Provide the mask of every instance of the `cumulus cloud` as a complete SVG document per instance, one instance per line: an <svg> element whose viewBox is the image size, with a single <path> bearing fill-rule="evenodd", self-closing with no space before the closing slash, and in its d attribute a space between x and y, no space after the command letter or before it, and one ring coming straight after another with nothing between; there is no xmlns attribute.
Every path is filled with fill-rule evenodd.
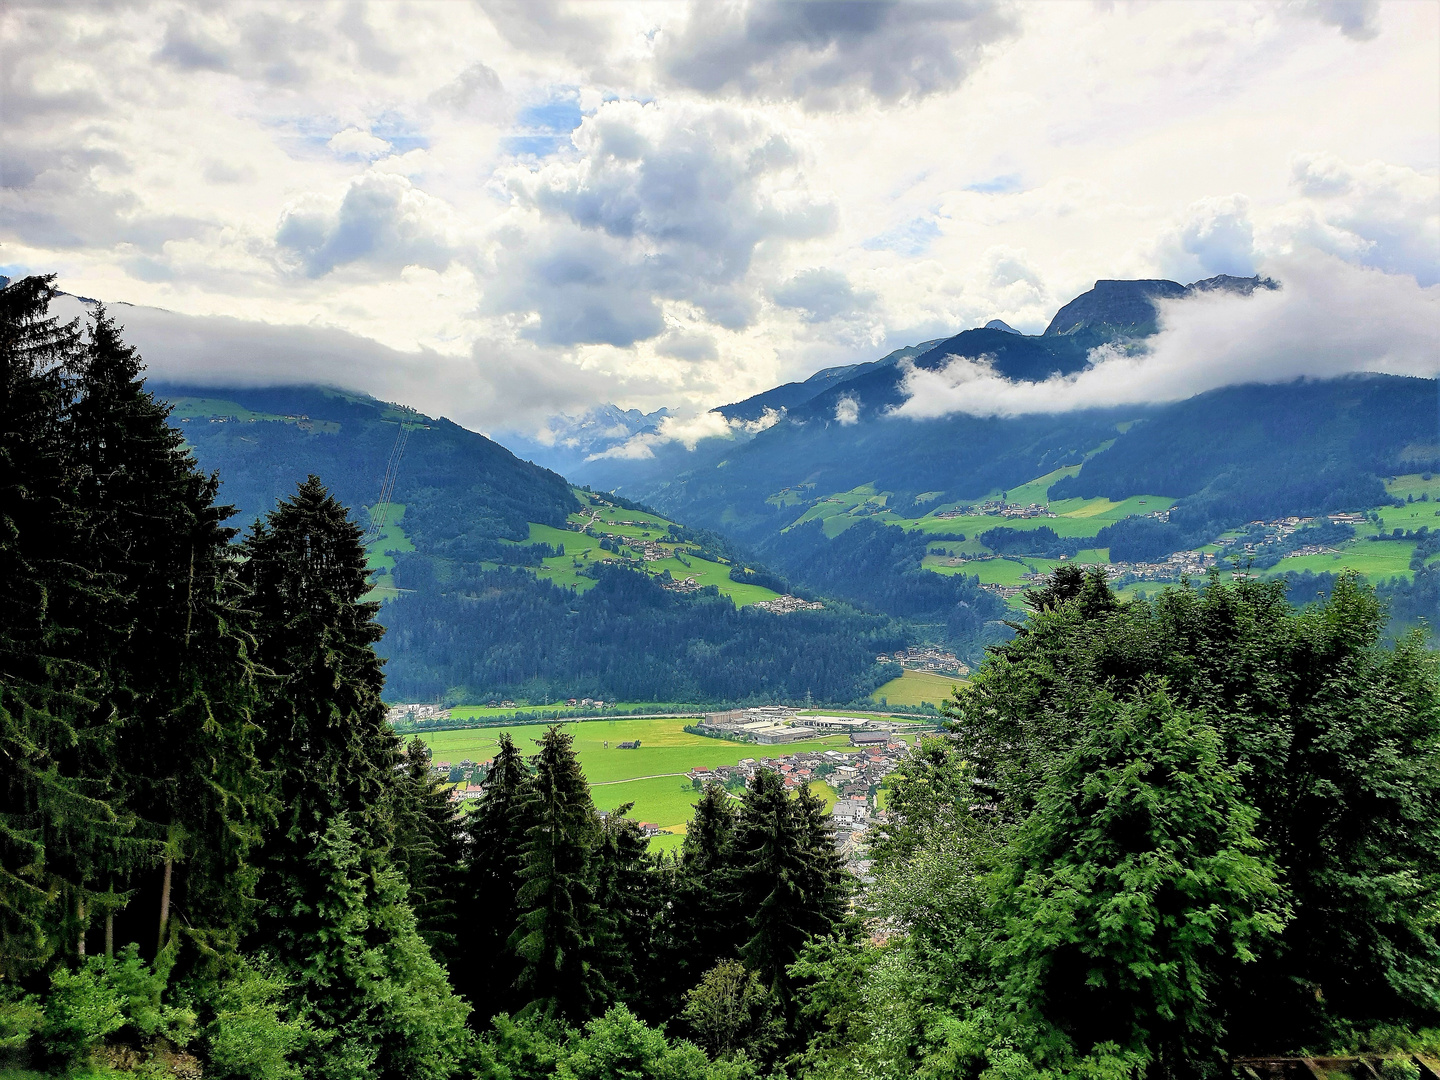
<svg viewBox="0 0 1440 1080"><path fill-rule="evenodd" d="M859 401L854 396L847 394L840 397L836 403L834 418L836 422L843 426L851 426L859 422Z"/></svg>
<svg viewBox="0 0 1440 1080"><path fill-rule="evenodd" d="M874 293L855 290L844 273L824 268L812 268L802 271L773 291L773 300L782 307L800 310L808 322L817 323L862 313L871 308L877 299Z"/></svg>
<svg viewBox="0 0 1440 1080"><path fill-rule="evenodd" d="M1413 275L1423 286L1440 282L1440 185L1435 175L1378 161L1355 166L1331 154L1297 155L1292 162L1292 184L1302 199L1282 212L1271 233L1270 241L1279 251L1310 247L1389 272Z"/></svg>
<svg viewBox="0 0 1440 1080"><path fill-rule="evenodd" d="M1118 350L1096 349L1086 370L1033 383L1012 382L997 374L985 357L954 357L940 370L907 369L904 385L908 398L894 414L919 419L958 413L1005 416L1179 400L1229 384L1285 382L1300 378L1328 378L1361 371L1433 377L1440 373L1440 357L1435 348L1435 327L1440 324L1440 286L1421 287L1412 279L1352 265L1333 257L1315 256L1265 265L1264 270L1284 283L1277 291L1259 290L1251 298L1216 292L1160 303L1161 331L1144 351L1130 356Z"/></svg>
<svg viewBox="0 0 1440 1080"><path fill-rule="evenodd" d="M352 181L337 206L315 196L303 198L284 210L274 239L279 248L290 255L308 277L320 277L345 264L360 263L393 271L412 264L442 271L458 253L460 241L458 224L447 204L417 188L404 176L374 170Z"/></svg>
<svg viewBox="0 0 1440 1080"><path fill-rule="evenodd" d="M1303 13L1324 23L1337 27L1344 36L1359 41L1368 41L1379 35L1380 0L1306 0L1300 7Z"/></svg>
<svg viewBox="0 0 1440 1080"><path fill-rule="evenodd" d="M1183 282L1222 274L1248 277L1255 273L1255 230L1249 214L1249 200L1239 193L1227 196L1202 199L1192 204L1182 219L1161 241L1157 260L1167 276Z"/></svg>
<svg viewBox="0 0 1440 1080"><path fill-rule="evenodd" d="M618 445L588 456L587 461L606 459L641 460L653 458L655 449L665 444L679 443L692 452L701 441L720 438L729 439L742 434L753 435L772 427L783 419L786 411L766 408L761 417L754 420L729 419L720 413L712 411L689 417L668 416L662 419L656 430L637 434Z"/></svg>
<svg viewBox="0 0 1440 1080"><path fill-rule="evenodd" d="M814 109L832 109L866 99L891 102L955 89L982 59L986 48L1016 32L1016 25L1006 6L986 0L808 0L738 0L728 3L693 4L688 21L679 32L662 38L658 56L667 75L675 82L709 94L736 93L751 98L797 100Z"/></svg>
<svg viewBox="0 0 1440 1080"><path fill-rule="evenodd" d="M349 127L335 134L327 143L328 147L339 156L372 159L388 154L392 148L390 143L366 131L353 127Z"/></svg>
<svg viewBox="0 0 1440 1080"><path fill-rule="evenodd" d="M616 101L604 104L571 134L576 153L533 167L514 166L504 177L518 216L501 234L495 281L483 305L487 312L533 314L522 332L537 341L557 345L600 343L623 347L660 335L664 327L660 304L668 299L694 305L708 321L728 329L744 329L757 314L756 289L747 279L757 251L823 235L834 227L835 211L828 199L810 192L798 167L800 155L781 130L754 113L729 107L646 104Z"/></svg>

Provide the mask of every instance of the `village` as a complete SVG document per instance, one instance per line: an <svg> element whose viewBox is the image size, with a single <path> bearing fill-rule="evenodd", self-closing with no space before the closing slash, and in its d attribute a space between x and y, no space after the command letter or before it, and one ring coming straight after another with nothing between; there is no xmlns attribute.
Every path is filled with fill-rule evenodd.
<svg viewBox="0 0 1440 1080"><path fill-rule="evenodd" d="M945 651L935 646L913 646L903 650L899 650L892 653L879 653L876 658L877 663L897 663L906 669L946 675L963 676L969 674L970 668L958 659L954 653Z"/></svg>

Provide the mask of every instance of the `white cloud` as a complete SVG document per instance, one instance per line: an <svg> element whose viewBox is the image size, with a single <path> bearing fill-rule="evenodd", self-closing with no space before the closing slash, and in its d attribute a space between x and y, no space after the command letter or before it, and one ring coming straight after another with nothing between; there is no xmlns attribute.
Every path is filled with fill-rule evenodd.
<svg viewBox="0 0 1440 1080"><path fill-rule="evenodd" d="M1167 233L1160 243L1157 259L1166 277L1185 282L1217 275L1252 276L1255 271L1254 228L1249 215L1249 200L1241 193L1227 196L1207 198L1196 202L1188 208L1182 221Z"/></svg>
<svg viewBox="0 0 1440 1080"><path fill-rule="evenodd" d="M896 0L741 0L737 2L693 4L683 28L662 38L658 56L667 76L679 84L711 94L737 93L752 98L797 100L812 108L835 108L871 100L891 102L954 90L981 60L987 47L1013 34L1017 25L1007 6L987 0L934 0L903 2Z"/></svg>
<svg viewBox="0 0 1440 1080"><path fill-rule="evenodd" d="M372 159L388 154L392 148L390 143L368 132L355 127L349 127L333 135L326 145L339 156Z"/></svg>
<svg viewBox="0 0 1440 1080"><path fill-rule="evenodd" d="M312 196L298 200L283 211L275 236L276 246L295 257L306 275L317 278L343 265L358 263L392 271L413 265L443 271L460 250L460 227L453 212L444 202L418 189L406 177L376 170L352 181L337 206Z"/></svg>
<svg viewBox="0 0 1440 1080"><path fill-rule="evenodd" d="M841 396L836 403L834 418L836 422L843 426L852 426L859 422L859 401L854 396L847 394Z"/></svg>
<svg viewBox="0 0 1440 1080"><path fill-rule="evenodd" d="M1334 257L1318 256L1307 259L1275 262L1262 268L1283 283L1278 291L1259 290L1250 297L1214 292L1160 304L1162 329L1145 351L1131 355L1118 350L1096 349L1086 370L1033 383L1012 382L996 374L985 357L955 357L942 370L907 369L904 387L909 399L894 414L919 419L958 413L1005 416L1179 400L1229 384L1286 382L1301 378L1328 378L1361 371L1432 377L1440 373L1435 327L1440 324L1440 286L1420 287L1412 279L1354 266Z"/></svg>
<svg viewBox="0 0 1440 1080"><path fill-rule="evenodd" d="M653 458L655 448L671 443L679 443L692 452L700 442L711 439L731 439L741 434L753 435L772 427L784 417L784 410L766 408L761 417L751 421L728 419L719 412L708 412L690 417L664 417L654 431L636 434L621 444L589 456L586 460L615 459L641 460Z"/></svg>
<svg viewBox="0 0 1440 1080"><path fill-rule="evenodd" d="M1393 273L1410 274L1423 284L1440 282L1440 183L1434 175L1377 161L1355 166L1331 154L1297 154L1292 163L1292 184L1301 198L1278 213L1269 242L1280 252L1308 246Z"/></svg>
<svg viewBox="0 0 1440 1080"><path fill-rule="evenodd" d="M602 402L696 414L811 372L998 319L1038 331L1060 305L1101 277L1197 276L1316 252L1429 284L1437 281L1440 7L1420 4L1174 0L1168 4L636 2L624 0L296 5L159 0L144 6L8 3L0 15L0 274L56 271L71 292L250 322L257 342L288 326L345 330L356 354L378 358L347 373L330 344L285 330L284 365L248 350L238 329L214 360L233 382L312 370L388 393L387 364L424 392L427 363L450 413L536 430L546 415Z"/></svg>

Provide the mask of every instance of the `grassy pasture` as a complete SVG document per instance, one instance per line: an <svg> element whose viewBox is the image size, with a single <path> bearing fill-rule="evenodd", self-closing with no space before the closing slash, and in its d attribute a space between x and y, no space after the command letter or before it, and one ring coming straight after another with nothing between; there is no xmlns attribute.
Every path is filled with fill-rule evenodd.
<svg viewBox="0 0 1440 1080"><path fill-rule="evenodd" d="M871 695L874 702L884 698L889 705L921 706L926 700L937 707L950 696L952 687L965 679L906 669L901 676L878 687Z"/></svg>
<svg viewBox="0 0 1440 1080"><path fill-rule="evenodd" d="M548 543L554 547L564 546L565 555L545 559L536 576L583 592L595 584L595 580L579 573L586 565L597 562L617 562L614 554L601 548L598 538L578 532L531 523L528 543ZM693 545L675 545L684 558L674 557L644 563L647 572L655 576L668 570L675 579L693 578L702 586L713 585L739 607L773 598L780 594L760 586L734 582L729 578L730 566L697 557ZM668 523L647 529L637 526L613 525L603 518L596 525L605 531L640 539L648 532L650 539L658 540L666 534ZM607 508L601 512L638 521L643 516L647 521L653 516ZM571 515L571 520L580 523L582 515Z"/></svg>
<svg viewBox="0 0 1440 1080"><path fill-rule="evenodd" d="M691 768L735 764L744 758L776 757L804 750L847 746L849 740L843 735L773 746L759 746L706 738L682 731L685 724L694 722L678 718L643 718L576 722L564 728L571 735L598 809L611 809L629 801L636 803L630 817L638 821L649 821L667 828L687 823L697 794L683 775ZM542 737L546 725L527 725L440 731L421 735L437 761L488 760L494 754L501 732L508 732L524 755L534 753L534 741ZM618 750L618 742L640 739L639 750Z"/></svg>
<svg viewBox="0 0 1440 1080"><path fill-rule="evenodd" d="M1282 559L1268 573L1278 575L1291 571L1302 572L1308 570L1315 573L1337 573L1347 569L1355 570L1374 582L1387 580L1393 577L1408 579L1413 576L1409 563L1415 548L1414 542L1393 540L1359 540L1346 545L1339 553L1288 557Z"/></svg>

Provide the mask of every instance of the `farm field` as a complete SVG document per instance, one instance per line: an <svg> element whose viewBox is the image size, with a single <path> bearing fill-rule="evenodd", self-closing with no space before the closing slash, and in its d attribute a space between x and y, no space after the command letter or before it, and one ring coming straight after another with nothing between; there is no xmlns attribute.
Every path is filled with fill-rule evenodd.
<svg viewBox="0 0 1440 1080"><path fill-rule="evenodd" d="M537 577L583 592L593 586L596 580L579 572L593 563L615 561L616 554L600 547L600 537L531 522L528 543L545 543L564 550L564 554L547 558L536 571ZM699 586L714 586L739 607L774 598L779 594L767 588L731 581L729 565L700 558L692 545L666 545L675 549L677 556L643 563L645 571L655 577L668 571L675 580L694 579ZM661 541L669 534L670 522L655 515L608 506L596 506L588 493L577 490L576 495L588 504L585 511L570 515L570 521L578 525L593 524L597 530L629 539ZM626 547L624 554L637 554ZM619 521L641 523L619 525Z"/></svg>
<svg viewBox="0 0 1440 1080"><path fill-rule="evenodd" d="M1360 540L1348 544L1337 553L1287 557L1280 560L1268 573L1278 575L1290 572L1338 573L1347 569L1354 569L1373 582L1385 581L1393 577L1408 579L1414 575L1408 566L1416 545L1412 541L1389 540Z"/></svg>
<svg viewBox="0 0 1440 1080"><path fill-rule="evenodd" d="M454 706L450 711L453 719L492 722L515 718L519 712L556 712L562 719L568 714L580 716L594 714L595 706L569 706L563 703L526 703L513 708L492 707L481 705ZM701 711L698 707L682 703L624 702L606 702L605 707L620 710L645 708L654 712L697 713Z"/></svg>
<svg viewBox="0 0 1440 1080"><path fill-rule="evenodd" d="M573 737L580 762L590 783L597 807L606 810L633 800L632 818L670 828L688 823L696 794L682 774L697 766L734 765L744 758L777 756L801 750L849 745L845 735L772 746L735 743L693 735L684 731L685 718L643 718L633 719L584 721L566 725L565 730ZM508 732L522 753L531 754L546 725L526 725L440 731L421 735L436 760L488 760L493 754L501 733ZM641 740L638 750L617 750L618 742Z"/></svg>
<svg viewBox="0 0 1440 1080"><path fill-rule="evenodd" d="M964 679L911 670L906 670L901 676L886 683L876 689L872 695L872 700L878 701L883 698L888 704L897 705L919 706L928 701L937 707L950 696L952 687Z"/></svg>

